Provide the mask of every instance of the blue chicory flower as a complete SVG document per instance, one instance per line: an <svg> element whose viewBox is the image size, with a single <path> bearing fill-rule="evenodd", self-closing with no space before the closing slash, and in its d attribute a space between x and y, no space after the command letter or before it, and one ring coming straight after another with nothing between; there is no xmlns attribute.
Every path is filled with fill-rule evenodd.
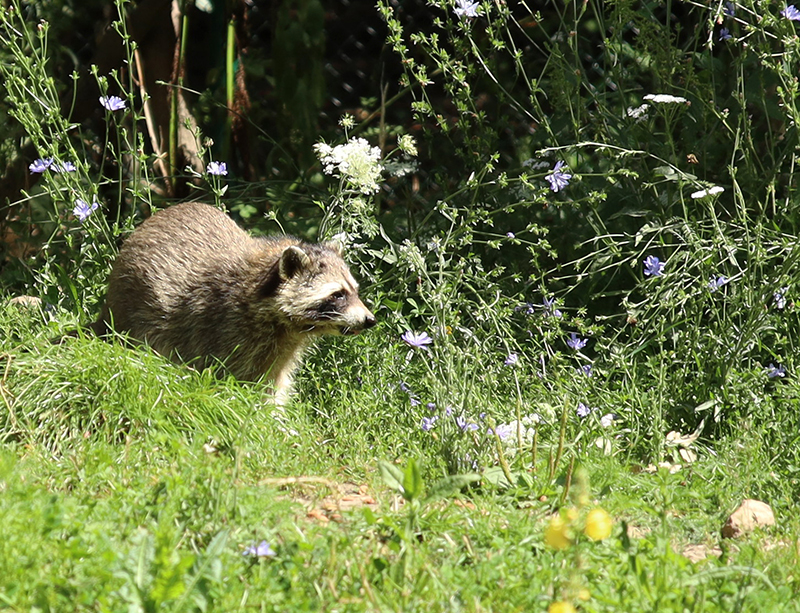
<svg viewBox="0 0 800 613"><path fill-rule="evenodd" d="M593 410L581 402L577 407L576 412L579 418L583 419L589 415Z"/></svg>
<svg viewBox="0 0 800 613"><path fill-rule="evenodd" d="M207 164L206 172L211 175L218 176L225 176L228 174L227 167L227 163L223 162L212 161Z"/></svg>
<svg viewBox="0 0 800 613"><path fill-rule="evenodd" d="M518 361L519 357L518 354L514 353L510 353L505 359L504 364L507 366L511 366L515 365Z"/></svg>
<svg viewBox="0 0 800 613"><path fill-rule="evenodd" d="M567 345L571 348L575 350L579 350L586 346L588 339L582 339L578 337L577 333L574 332L570 333L570 338L567 342Z"/></svg>
<svg viewBox="0 0 800 613"><path fill-rule="evenodd" d="M773 295L773 300L777 309L782 310L786 307L786 297L785 295L788 290L788 287L784 287L777 291Z"/></svg>
<svg viewBox="0 0 800 613"><path fill-rule="evenodd" d="M661 262L657 256L649 255L644 261L644 274L648 276L663 276L663 270L665 266L665 262Z"/></svg>
<svg viewBox="0 0 800 613"><path fill-rule="evenodd" d="M729 279L723 275L716 278L711 278L708 285L710 290L714 292L729 282Z"/></svg>
<svg viewBox="0 0 800 613"><path fill-rule="evenodd" d="M126 108L126 102L118 96L101 96L99 99L100 103L105 109L109 111L113 111L122 110Z"/></svg>
<svg viewBox="0 0 800 613"><path fill-rule="evenodd" d="M781 365L775 366L771 363L769 363L767 375L770 378L785 377L786 373L785 367Z"/></svg>
<svg viewBox="0 0 800 613"><path fill-rule="evenodd" d="M96 200L90 205L82 199L76 199L74 208L73 209L73 213L79 220L82 223L86 221L91 213L99 207L99 204Z"/></svg>
<svg viewBox="0 0 800 613"><path fill-rule="evenodd" d="M421 423L421 429L424 431L429 431L434 428L437 421L439 417L433 416L431 417L423 417Z"/></svg>
<svg viewBox="0 0 800 613"><path fill-rule="evenodd" d="M732 37L728 28L724 27L720 29L719 36L719 41L723 41L731 39Z"/></svg>
<svg viewBox="0 0 800 613"><path fill-rule="evenodd" d="M590 378L593 374L593 368L592 364L587 364L579 367L578 370L579 373L584 375Z"/></svg>
<svg viewBox="0 0 800 613"><path fill-rule="evenodd" d="M731 18L735 17L735 4L729 1L725 3L723 11L724 15Z"/></svg>
<svg viewBox="0 0 800 613"><path fill-rule="evenodd" d="M478 425L471 422L467 422L463 416L456 416L456 423L461 430L466 431L468 430L473 431L478 429Z"/></svg>
<svg viewBox="0 0 800 613"><path fill-rule="evenodd" d="M31 174L43 173L53 164L53 158L39 158L29 165L29 169Z"/></svg>
<svg viewBox="0 0 800 613"><path fill-rule="evenodd" d="M780 14L787 19L794 21L800 21L800 11L793 5L789 5L783 10L782 10Z"/></svg>
<svg viewBox="0 0 800 613"><path fill-rule="evenodd" d="M432 344L433 340L426 332L417 333L409 330L402 334L400 339L412 347L420 349L428 349L428 345Z"/></svg>
<svg viewBox="0 0 800 613"><path fill-rule="evenodd" d="M270 546L266 540L263 540L256 545L251 545L243 551L243 555L256 557L260 558L273 557L277 554Z"/></svg>
<svg viewBox="0 0 800 613"><path fill-rule="evenodd" d="M478 16L477 10L479 7L479 3L468 0L456 0L456 6L454 10L455 14L460 18L468 17L473 18Z"/></svg>
<svg viewBox="0 0 800 613"><path fill-rule="evenodd" d="M555 308L555 298L551 298L543 297L543 306L545 310L546 315L552 316L558 318L562 318L562 313L559 309Z"/></svg>
<svg viewBox="0 0 800 613"><path fill-rule="evenodd" d="M572 175L564 172L561 170L565 165L563 161L558 161L551 173L544 178L550 183L551 191L557 192L568 186L569 181L572 177Z"/></svg>

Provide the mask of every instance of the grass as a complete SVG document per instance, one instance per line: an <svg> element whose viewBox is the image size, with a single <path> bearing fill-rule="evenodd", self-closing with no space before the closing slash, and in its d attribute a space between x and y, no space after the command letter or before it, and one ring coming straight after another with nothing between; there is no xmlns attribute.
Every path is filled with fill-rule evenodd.
<svg viewBox="0 0 800 613"><path fill-rule="evenodd" d="M409 398L389 385L404 357L381 327L362 338L327 341L310 355L300 377L297 402L277 413L257 385L245 385L164 361L157 355L86 337L53 346L48 340L73 324L69 317L5 307L0 315L2 385L0 475L0 607L18 611L183 611L545 611L552 602L569 598L583 611L797 611L798 520L793 512L797 468L782 468L764 430L743 431L697 448L698 460L672 475L665 469L648 473L631 451L608 456L589 444L579 456L591 486L590 506L600 505L616 519L611 537L599 542L580 541L560 552L544 544L549 515L561 507L566 464L560 465L552 482L547 482L544 450L536 475L509 488L494 488L487 479L445 498L425 500L423 494L400 496L378 469L383 460L408 475L409 460L421 465L420 480L430 492L448 468L435 436L421 431ZM745 497L759 497L774 506L779 526L724 544L718 533L728 513ZM244 555L245 549L265 539L275 551L273 558ZM691 545L708 555L694 563L681 554ZM570 384L557 379L550 400Z"/></svg>

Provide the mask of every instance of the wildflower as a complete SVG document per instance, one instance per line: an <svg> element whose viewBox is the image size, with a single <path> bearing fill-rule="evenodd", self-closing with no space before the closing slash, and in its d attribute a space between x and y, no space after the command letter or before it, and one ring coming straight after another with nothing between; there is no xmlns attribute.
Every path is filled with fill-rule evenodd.
<svg viewBox="0 0 800 613"><path fill-rule="evenodd" d="M460 18L467 17L472 18L478 16L477 10L479 7L479 3L468 0L456 0L456 6L454 10L455 14Z"/></svg>
<svg viewBox="0 0 800 613"><path fill-rule="evenodd" d="M400 390L404 392L404 393L411 394L411 390L405 382L401 381L399 385Z"/></svg>
<svg viewBox="0 0 800 613"><path fill-rule="evenodd" d="M789 287L784 287L777 291L773 295L773 300L777 309L782 310L786 307L786 299L785 294Z"/></svg>
<svg viewBox="0 0 800 613"><path fill-rule="evenodd" d="M370 147L366 139L352 138L346 143L332 148L324 143L318 143L314 145L315 151L322 164L325 174L334 175L340 175L347 181L355 186L361 193L368 194L379 191L378 183L383 167L380 163L381 150L377 147Z"/></svg>
<svg viewBox="0 0 800 613"><path fill-rule="evenodd" d="M74 208L73 209L73 214L78 218L81 223L85 222L91 213L99 207L99 204L96 200L90 205L82 199L76 199Z"/></svg>
<svg viewBox="0 0 800 613"><path fill-rule="evenodd" d="M800 11L793 5L788 5L780 14L784 17L790 20L795 21L800 21Z"/></svg>
<svg viewBox="0 0 800 613"><path fill-rule="evenodd" d="M421 429L424 431L429 431L434 428L437 421L439 417L433 416L431 417L423 417L421 423Z"/></svg>
<svg viewBox="0 0 800 613"><path fill-rule="evenodd" d="M100 103L103 107L109 111L113 111L122 110L126 108L126 102L118 96L101 96L99 99Z"/></svg>
<svg viewBox="0 0 800 613"><path fill-rule="evenodd" d="M512 232L507 232L506 237L510 239L514 239L515 238L515 234Z"/></svg>
<svg viewBox="0 0 800 613"><path fill-rule="evenodd" d="M243 551L243 555L256 557L260 558L273 557L277 554L270 546L266 540L262 540L259 544L250 546Z"/></svg>
<svg viewBox="0 0 800 613"><path fill-rule="evenodd" d="M719 33L719 41L723 41L731 39L732 37L728 28L722 27Z"/></svg>
<svg viewBox="0 0 800 613"><path fill-rule="evenodd" d="M603 428L607 428L611 426L616 418L616 417L612 412L601 417L600 423Z"/></svg>
<svg viewBox="0 0 800 613"><path fill-rule="evenodd" d="M642 121L648 118L647 110L649 106L646 102L638 107L628 107L626 111L627 115L638 122L638 121Z"/></svg>
<svg viewBox="0 0 800 613"><path fill-rule="evenodd" d="M402 334L400 339L412 347L420 349L428 349L427 345L431 344L434 340L425 332L417 333L409 330Z"/></svg>
<svg viewBox="0 0 800 613"><path fill-rule="evenodd" d="M421 405L421 401L417 398L413 396L411 396L410 399L410 404L412 407Z"/></svg>
<svg viewBox="0 0 800 613"><path fill-rule="evenodd" d="M409 135L405 134L399 137L398 142L398 147L406 154L410 156L415 157L419 154L413 137Z"/></svg>
<svg viewBox="0 0 800 613"><path fill-rule="evenodd" d="M547 297L543 297L543 306L545 310L546 314L558 318L562 318L562 313L558 308L554 308L555 302L555 298L548 299Z"/></svg>
<svg viewBox="0 0 800 613"><path fill-rule="evenodd" d="M567 345L571 348L575 350L579 350L586 346L588 339L584 339L578 338L577 333L574 332L570 333L570 338L567 342Z"/></svg>
<svg viewBox="0 0 800 613"><path fill-rule="evenodd" d="M707 196L714 195L724 192L724 188L720 186L713 186L712 188L697 191L692 193L690 197L694 199L698 199L703 198Z"/></svg>
<svg viewBox="0 0 800 613"><path fill-rule="evenodd" d="M508 366L512 366L516 364L517 363L519 358L518 354L514 353L510 353L506 358L504 362L504 365Z"/></svg>
<svg viewBox="0 0 800 613"><path fill-rule="evenodd" d="M735 4L732 2L726 2L723 11L724 15L731 18L735 17Z"/></svg>
<svg viewBox="0 0 800 613"><path fill-rule="evenodd" d="M223 162L212 161L207 164L206 171L209 175L220 176L226 176L228 173L227 168L227 164Z"/></svg>
<svg viewBox="0 0 800 613"><path fill-rule="evenodd" d="M609 514L604 510L600 508L595 508L588 513L584 530L586 536L595 541L603 540L612 534L613 520Z"/></svg>
<svg viewBox="0 0 800 613"><path fill-rule="evenodd" d="M502 440L506 439L511 436L515 432L516 428L516 421L509 424L501 424L497 426L493 432L490 428L489 432L498 436Z"/></svg>
<svg viewBox="0 0 800 613"><path fill-rule="evenodd" d="M568 525L560 515L555 515L550 521L544 535L545 543L554 549L560 550L568 548L571 542L568 532Z"/></svg>
<svg viewBox="0 0 800 613"><path fill-rule="evenodd" d="M584 375L590 378L593 374L593 368L592 364L586 364L581 366L577 369L579 373Z"/></svg>
<svg viewBox="0 0 800 613"><path fill-rule="evenodd" d="M445 410L445 414L448 416L451 416L453 412L454 409L452 407L448 406Z"/></svg>
<svg viewBox="0 0 800 613"><path fill-rule="evenodd" d="M689 101L687 99L682 97L665 94L651 94L644 96L644 100L649 100L655 103L686 103Z"/></svg>
<svg viewBox="0 0 800 613"><path fill-rule="evenodd" d="M576 613L577 610L575 608L571 603L564 601L555 601L549 605L547 613Z"/></svg>
<svg viewBox="0 0 800 613"><path fill-rule="evenodd" d="M710 291L714 292L729 282L729 279L723 275L715 279L712 277L708 284Z"/></svg>
<svg viewBox="0 0 800 613"><path fill-rule="evenodd" d="M53 163L53 158L39 158L29 165L29 169L32 174L42 173L46 171Z"/></svg>
<svg viewBox="0 0 800 613"><path fill-rule="evenodd" d="M71 172L76 172L77 168L74 163L69 161L59 164L53 164L51 168L54 172L58 173Z"/></svg>
<svg viewBox="0 0 800 613"><path fill-rule="evenodd" d="M436 409L436 404L432 402L430 402L426 404L426 408L430 411L432 412L433 411Z"/></svg>
<svg viewBox="0 0 800 613"><path fill-rule="evenodd" d="M467 422L463 416L456 416L456 422L457 426L463 431L467 431L468 430L473 431L478 429L478 425L471 422Z"/></svg>
<svg viewBox="0 0 800 613"><path fill-rule="evenodd" d="M583 419L589 415L593 410L581 402L577 407L576 412L579 418Z"/></svg>
<svg viewBox="0 0 800 613"><path fill-rule="evenodd" d="M560 170L564 167L564 161L558 161L550 174L545 177L550 185L552 192L557 192L568 186L569 181L573 176Z"/></svg>
<svg viewBox="0 0 800 613"><path fill-rule="evenodd" d="M644 274L648 276L662 276L665 263L660 261L660 260L657 256L649 255L644 261Z"/></svg>
<svg viewBox="0 0 800 613"><path fill-rule="evenodd" d="M785 367L781 365L775 366L771 363L769 363L767 375L770 378L785 377L786 373Z"/></svg>

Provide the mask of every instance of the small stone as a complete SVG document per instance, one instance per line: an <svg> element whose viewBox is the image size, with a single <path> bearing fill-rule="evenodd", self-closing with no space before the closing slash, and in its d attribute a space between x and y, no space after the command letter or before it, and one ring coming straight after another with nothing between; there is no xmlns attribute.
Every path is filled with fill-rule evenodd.
<svg viewBox="0 0 800 613"><path fill-rule="evenodd" d="M755 528L775 525L775 520L773 512L769 505L758 500L746 499L742 503L730 516L723 527L721 532L723 538L736 538L754 530Z"/></svg>

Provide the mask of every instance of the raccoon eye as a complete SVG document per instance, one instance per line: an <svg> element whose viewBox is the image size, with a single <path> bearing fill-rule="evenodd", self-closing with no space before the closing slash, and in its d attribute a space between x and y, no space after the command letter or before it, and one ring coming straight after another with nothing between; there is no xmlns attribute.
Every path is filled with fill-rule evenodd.
<svg viewBox="0 0 800 613"><path fill-rule="evenodd" d="M346 296L346 292L343 290L339 290L331 295L331 298L337 301L341 301L345 300Z"/></svg>

